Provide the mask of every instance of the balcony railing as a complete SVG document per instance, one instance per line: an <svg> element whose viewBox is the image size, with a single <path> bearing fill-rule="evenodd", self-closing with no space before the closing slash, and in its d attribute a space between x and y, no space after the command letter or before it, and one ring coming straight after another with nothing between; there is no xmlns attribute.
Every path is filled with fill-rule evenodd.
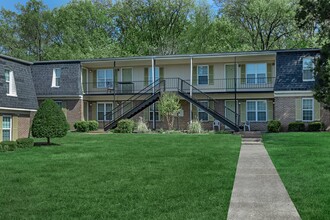
<svg viewBox="0 0 330 220"><path fill-rule="evenodd" d="M266 77L262 78L244 78L216 79L210 80L204 84L197 82L193 81L193 85L197 88L204 92L233 92L266 91L273 91L275 81L275 77ZM82 83L84 94L96 95L101 94L124 94L134 94L140 91L149 84L144 81L132 81L128 82L102 82ZM165 78L167 91L176 90L178 87L177 83L179 78ZM185 81L190 82L189 79Z"/></svg>

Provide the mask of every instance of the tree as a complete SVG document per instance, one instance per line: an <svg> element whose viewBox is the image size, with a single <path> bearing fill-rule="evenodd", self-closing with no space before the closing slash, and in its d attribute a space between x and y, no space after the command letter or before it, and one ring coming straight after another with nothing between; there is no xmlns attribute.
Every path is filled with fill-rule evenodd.
<svg viewBox="0 0 330 220"><path fill-rule="evenodd" d="M166 92L161 95L161 96L158 107L159 111L162 116L165 116L168 126L168 129L171 130L173 129L174 121L174 117L177 116L177 115L181 108L180 101L179 97L174 93Z"/></svg>
<svg viewBox="0 0 330 220"><path fill-rule="evenodd" d="M314 28L319 34L319 43L323 45L322 48L319 59L317 60L315 70L315 79L314 96L319 102L324 103L326 109L330 109L330 28L329 24L330 20L330 2L327 0L321 0L317 1L311 0L300 0L300 8L298 8L297 17L296 15L297 22L302 29L310 28Z"/></svg>
<svg viewBox="0 0 330 220"><path fill-rule="evenodd" d="M52 99L47 99L43 102L42 102L33 120L32 127L32 136L38 138L47 138L47 144L50 145L50 138L60 137L64 137L66 135L69 128L65 115L61 109Z"/></svg>

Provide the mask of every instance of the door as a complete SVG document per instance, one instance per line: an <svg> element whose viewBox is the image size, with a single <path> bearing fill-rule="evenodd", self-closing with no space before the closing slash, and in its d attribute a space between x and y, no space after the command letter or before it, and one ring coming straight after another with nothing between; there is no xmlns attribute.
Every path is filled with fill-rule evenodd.
<svg viewBox="0 0 330 220"><path fill-rule="evenodd" d="M235 68L234 64L229 64L225 65L226 81L226 90L233 91L235 87Z"/></svg>
<svg viewBox="0 0 330 220"><path fill-rule="evenodd" d="M225 117L231 121L235 123L235 101L233 100L226 100L225 103L226 108L225 109ZM238 113L238 106L236 105L237 108L236 109ZM227 125L226 128L228 128ZM236 103L237 105L237 102Z"/></svg>
<svg viewBox="0 0 330 220"><path fill-rule="evenodd" d="M122 71L122 78L121 83L120 81L122 93L132 93L134 90L134 83L132 81L132 68L123 68Z"/></svg>

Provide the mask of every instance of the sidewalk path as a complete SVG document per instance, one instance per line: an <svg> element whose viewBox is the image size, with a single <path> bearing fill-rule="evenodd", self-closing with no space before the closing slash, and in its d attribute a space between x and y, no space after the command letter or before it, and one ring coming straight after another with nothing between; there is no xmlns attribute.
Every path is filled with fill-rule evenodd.
<svg viewBox="0 0 330 220"><path fill-rule="evenodd" d="M276 219L282 220L289 219L301 219L285 188L260 138L242 138L242 144L231 198L227 219L230 220L239 220Z"/></svg>

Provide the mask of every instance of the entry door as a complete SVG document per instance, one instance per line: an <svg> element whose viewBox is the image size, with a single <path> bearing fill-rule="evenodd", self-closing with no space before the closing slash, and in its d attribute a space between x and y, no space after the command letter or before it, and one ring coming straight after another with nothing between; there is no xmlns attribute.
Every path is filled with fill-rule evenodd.
<svg viewBox="0 0 330 220"><path fill-rule="evenodd" d="M123 93L132 93L134 89L134 85L132 81L132 68L123 68L122 71L122 77L121 88Z"/></svg>
<svg viewBox="0 0 330 220"><path fill-rule="evenodd" d="M234 64L229 64L225 65L226 81L226 88L227 92L229 90L234 90L235 84L235 68Z"/></svg>
<svg viewBox="0 0 330 220"><path fill-rule="evenodd" d="M225 109L225 114L226 118L227 118L233 122L235 122L235 101L233 100L226 100L225 103L226 108ZM236 104L237 108L237 112L238 111L238 107Z"/></svg>

